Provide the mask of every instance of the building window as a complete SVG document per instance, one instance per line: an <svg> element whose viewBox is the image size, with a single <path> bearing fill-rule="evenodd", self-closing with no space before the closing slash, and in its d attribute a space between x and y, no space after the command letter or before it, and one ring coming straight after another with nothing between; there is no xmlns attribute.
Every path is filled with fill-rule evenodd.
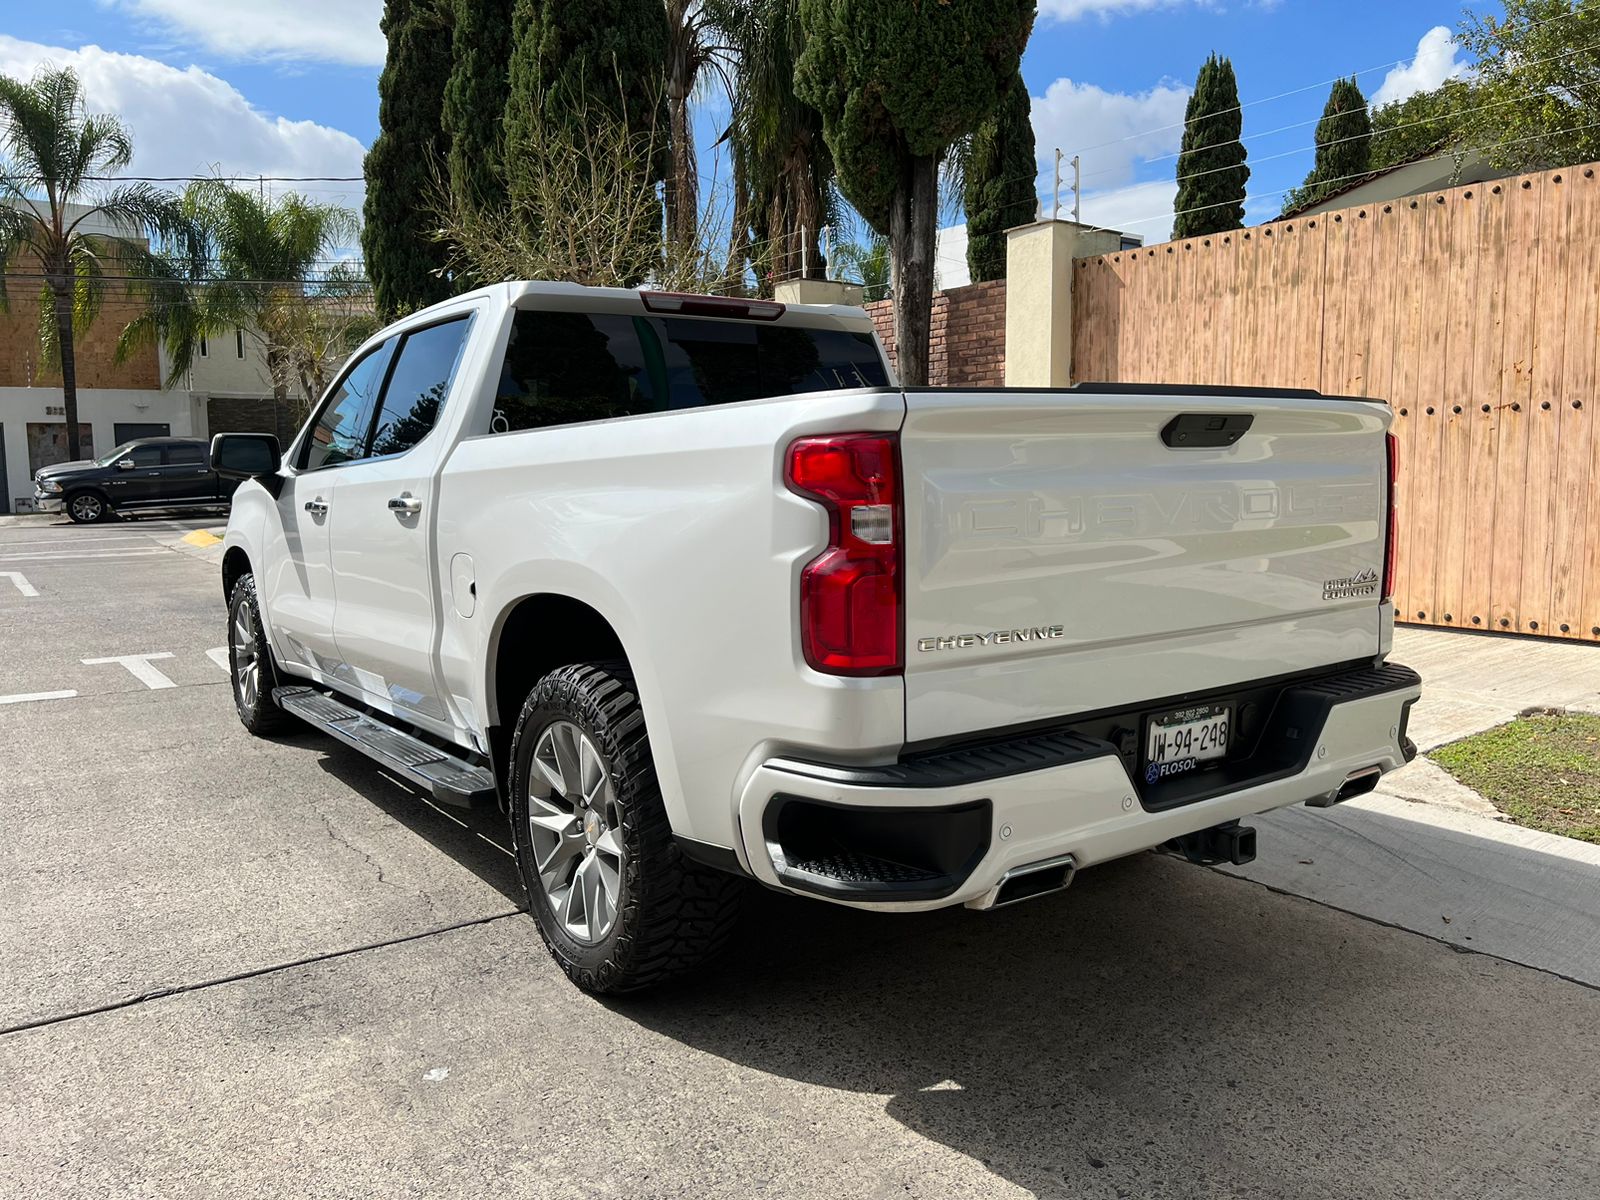
<svg viewBox="0 0 1600 1200"><path fill-rule="evenodd" d="M198 351L199 357L204 358L208 357L208 342L206 337L202 336L199 340Z"/></svg>
<svg viewBox="0 0 1600 1200"><path fill-rule="evenodd" d="M242 360L245 356L245 335L242 327L236 327L236 357Z"/></svg>

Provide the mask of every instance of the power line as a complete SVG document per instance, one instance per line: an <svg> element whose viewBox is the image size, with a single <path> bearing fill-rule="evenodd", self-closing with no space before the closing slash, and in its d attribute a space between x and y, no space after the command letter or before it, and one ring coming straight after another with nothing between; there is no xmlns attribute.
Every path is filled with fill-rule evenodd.
<svg viewBox="0 0 1600 1200"><path fill-rule="evenodd" d="M1220 116L1329 86L1345 78L1354 78L1377 71L1404 65L1407 60L1401 59L1339 75L1333 78L1248 102L1207 115ZM1074 150L1078 154L1148 137L1152 134L1186 128L1189 122L1185 119L1181 122L1155 127L1104 142ZM1522 31L1528 31L1582 14L1581 8L1528 24ZM1217 145L1230 144L1226 142Z"/></svg>
<svg viewBox="0 0 1600 1200"><path fill-rule="evenodd" d="M1600 120L1582 125L1568 127L1519 138L1466 148L1467 153L1491 151L1526 142L1599 128ZM1122 225L1135 225L1234 204L1241 201L1231 200L1210 204L1197 206L1118 223ZM1284 195L1295 187L1249 194L1243 197L1243 203ZM1463 151L1457 150L1422 159L1413 160L1409 165L1418 165L1452 158ZM1371 171L1335 177L1319 182L1336 183L1367 178Z"/></svg>
<svg viewBox="0 0 1600 1200"><path fill-rule="evenodd" d="M1324 143L1315 142L1271 155L1247 157L1243 165L1260 164L1315 151L1325 146L1333 146L1360 140L1374 133L1351 135ZM1537 97L1542 93L1536 88L1526 93L1519 94L1505 99L1456 111L1450 114L1452 118L1469 115L1528 101ZM1177 183L1219 172L1236 169L1239 163L1186 173L1175 176L1172 182ZM1247 141L1292 129L1320 123L1320 119L1303 122L1228 142L1215 143L1214 146L1228 145L1235 141ZM1537 60L1523 65L1531 66L1550 61L1589 49L1600 47L1600 40L1584 45L1543 60ZM1430 124L1430 119L1421 119L1389 127L1381 132L1387 134ZM1019 175L998 181L1001 186L1015 182L1029 181L1037 184L1044 172L1035 172L1029 175ZM1128 187L1159 185L1165 183L1164 179L1134 180ZM1445 152L1438 157L1450 157L1457 154L1473 152L1474 148L1466 147ZM1140 161L1147 162L1157 162L1181 156L1175 154ZM1419 162L1436 161L1431 159L1415 159L1393 165L1409 165ZM1087 178L1110 173L1103 170L1083 176ZM1292 185L1279 191L1286 192L1300 185ZM1536 136L1554 136L1554 134L1542 134ZM1214 148L1208 146L1201 149Z"/></svg>
<svg viewBox="0 0 1600 1200"><path fill-rule="evenodd" d="M186 175L164 176L124 175L87 175L83 177L86 181L101 182L195 183L199 182L258 183L296 182L301 183L352 183L365 182L365 176L282 176L250 174L246 175Z"/></svg>
<svg viewBox="0 0 1600 1200"><path fill-rule="evenodd" d="M1246 164L1268 162L1376 136L1370 133L1350 135L1326 142L1314 142L1309 146L1303 146L1271 155L1248 158ZM1529 93L1479 106L1454 111L1450 115L1452 119L1524 102L1538 93ZM1235 169L1240 163L1175 176L1174 182L1178 183L1210 174ZM1433 123L1431 119L1426 118L1389 127L1381 132L1388 134ZM1593 46L1600 46L1598 40Z"/></svg>
<svg viewBox="0 0 1600 1200"><path fill-rule="evenodd" d="M1235 144L1240 144L1292 130L1320 124L1323 118L1319 117L1240 137L1190 148L1190 152L1215 149ZM1524 69L1537 66L1599 47L1600 40L1572 48L1547 58L1517 64ZM1450 117L1456 117L1525 100L1530 96L1518 96L1510 99L1452 113ZM1155 163L1181 158L1185 150L1139 160L1144 164ZM1386 128L1382 133L1386 134L1430 123L1425 119ZM1248 161L1263 162L1303 152L1303 148L1274 155L1257 157ZM1104 168L1087 174L1081 178L1092 178L1112 173L1116 168ZM1376 110L1370 101L1365 105L1347 111L1352 113L1362 111L1372 112ZM1319 145L1334 145L1366 135L1355 136L1328 143L1314 143L1312 149ZM1208 173L1207 171L1177 177L1179 181ZM1223 167L1210 170L1226 170L1232 167Z"/></svg>

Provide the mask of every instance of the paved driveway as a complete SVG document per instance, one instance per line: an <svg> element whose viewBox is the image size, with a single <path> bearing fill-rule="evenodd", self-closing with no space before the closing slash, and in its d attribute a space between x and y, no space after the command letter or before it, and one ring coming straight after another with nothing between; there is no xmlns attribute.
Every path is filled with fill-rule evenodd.
<svg viewBox="0 0 1600 1200"><path fill-rule="evenodd" d="M575 992L549 963L519 902L496 820L443 813L354 754L308 732L266 743L242 733L212 651L224 641L216 566L177 542L185 523L74 528L23 521L0 527L0 583L0 1085L0 1196L664 1196L1592 1197L1600 1192L1595 1133L1600 1103L1600 996L1592 987L1152 854L1086 872L1068 893L992 914L866 915L760 893L729 956L689 985L627 1002L599 1002ZM1263 863L1296 853L1262 831ZM1409 835L1436 853L1425 823Z"/></svg>

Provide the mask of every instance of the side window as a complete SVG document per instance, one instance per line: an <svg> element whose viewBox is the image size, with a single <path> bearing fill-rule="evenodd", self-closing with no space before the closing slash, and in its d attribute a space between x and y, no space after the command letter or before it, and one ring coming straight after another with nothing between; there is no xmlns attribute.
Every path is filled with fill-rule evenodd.
<svg viewBox="0 0 1600 1200"><path fill-rule="evenodd" d="M167 465L200 465L206 462L207 455L203 446L190 444L170 444L167 449Z"/></svg>
<svg viewBox="0 0 1600 1200"><path fill-rule="evenodd" d="M136 468L157 467L161 465L162 449L159 445L136 446L122 458L132 460Z"/></svg>
<svg viewBox="0 0 1600 1200"><path fill-rule="evenodd" d="M421 441L434 426L446 400L467 340L471 318L461 318L418 330L405 336L375 423L371 452L374 457L402 453Z"/></svg>
<svg viewBox="0 0 1600 1200"><path fill-rule="evenodd" d="M378 398L398 337L391 337L356 363L324 406L301 449L297 466L303 471L336 465L366 457L366 447Z"/></svg>
<svg viewBox="0 0 1600 1200"><path fill-rule="evenodd" d="M491 431L498 433L603 419L658 409L655 396L665 378L664 354L654 331L644 319L618 315L563 312L525 311L516 314L499 385Z"/></svg>

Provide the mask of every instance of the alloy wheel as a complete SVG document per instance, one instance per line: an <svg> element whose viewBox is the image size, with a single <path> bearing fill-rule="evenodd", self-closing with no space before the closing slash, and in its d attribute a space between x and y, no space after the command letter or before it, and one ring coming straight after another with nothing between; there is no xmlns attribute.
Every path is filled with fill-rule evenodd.
<svg viewBox="0 0 1600 1200"><path fill-rule="evenodd" d="M260 681L260 664L257 649L255 616L247 602L238 606L231 629L230 637L236 687L242 706L247 709L254 708L259 693Z"/></svg>
<svg viewBox="0 0 1600 1200"><path fill-rule="evenodd" d="M528 781L528 832L536 870L553 913L569 936L585 944L599 944L611 931L618 917L624 856L619 814L608 764L590 737L572 722L556 721L542 732L533 752Z"/></svg>
<svg viewBox="0 0 1600 1200"><path fill-rule="evenodd" d="M72 501L72 513L82 522L92 522L97 520L101 514L103 505L99 498L91 494L86 494L75 497Z"/></svg>

